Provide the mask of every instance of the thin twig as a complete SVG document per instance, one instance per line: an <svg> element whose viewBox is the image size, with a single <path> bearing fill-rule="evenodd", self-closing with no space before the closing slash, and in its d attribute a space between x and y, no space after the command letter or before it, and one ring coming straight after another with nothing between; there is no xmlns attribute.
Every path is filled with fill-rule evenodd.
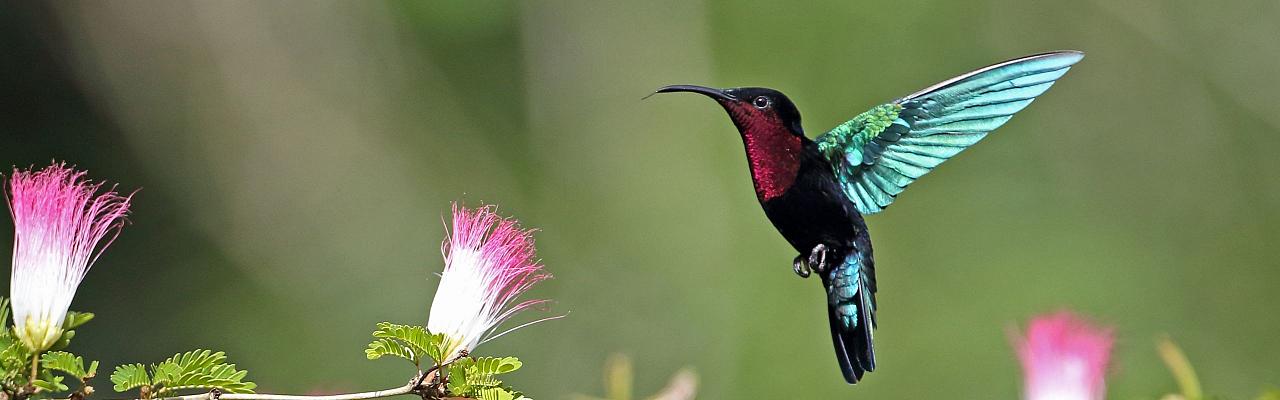
<svg viewBox="0 0 1280 400"><path fill-rule="evenodd" d="M312 396L302 395L265 394L222 394L216 399L225 400L359 400L389 397L401 395L412 394L416 385L411 384L395 388L375 391L345 394ZM156 398L151 400L214 400L212 393L203 393L201 394Z"/></svg>
<svg viewBox="0 0 1280 400"><path fill-rule="evenodd" d="M31 371L31 376L28 382L34 382L38 377L38 371L40 352L36 351L32 356Z"/></svg>

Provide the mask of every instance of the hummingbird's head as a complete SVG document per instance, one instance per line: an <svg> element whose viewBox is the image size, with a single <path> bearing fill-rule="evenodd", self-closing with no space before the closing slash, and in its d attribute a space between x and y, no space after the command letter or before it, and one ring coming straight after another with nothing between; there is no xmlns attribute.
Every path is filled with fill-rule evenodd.
<svg viewBox="0 0 1280 400"><path fill-rule="evenodd" d="M784 95L776 90L754 87L719 89L690 85L671 85L659 89L654 93L691 92L707 96L718 102L727 112L740 133L747 155L758 198L762 203L783 195L792 185L800 169L800 156L807 140L801 127L799 112L791 101Z"/></svg>
<svg viewBox="0 0 1280 400"><path fill-rule="evenodd" d="M720 89L691 85L672 85L660 88L655 93L687 92L698 93L709 97L718 102L727 112L736 126L743 135L750 135L766 131L783 130L800 137L804 136L799 112L793 103L781 92L769 88L751 87Z"/></svg>

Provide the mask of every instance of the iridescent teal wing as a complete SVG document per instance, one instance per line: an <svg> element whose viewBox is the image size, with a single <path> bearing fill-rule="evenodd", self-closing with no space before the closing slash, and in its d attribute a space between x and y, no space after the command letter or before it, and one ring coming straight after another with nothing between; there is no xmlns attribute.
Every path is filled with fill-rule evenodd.
<svg viewBox="0 0 1280 400"><path fill-rule="evenodd" d="M1076 51L1062 51L1024 57L989 66L942 82L893 102L877 106L815 139L820 151L831 163L846 195L855 202L860 213L871 214L882 211L910 184L956 154L974 144L1003 124L1043 93L1073 65L1083 58L1083 53Z"/></svg>

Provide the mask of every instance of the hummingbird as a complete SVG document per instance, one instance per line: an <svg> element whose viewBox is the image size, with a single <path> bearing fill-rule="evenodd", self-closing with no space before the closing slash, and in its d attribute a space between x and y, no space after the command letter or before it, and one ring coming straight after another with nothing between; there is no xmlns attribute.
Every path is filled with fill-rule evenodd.
<svg viewBox="0 0 1280 400"><path fill-rule="evenodd" d="M981 140L1046 91L1085 55L1081 52L1068 50L1026 56L984 67L941 82L869 110L811 140L804 133L798 108L782 92L758 86L721 89L691 85L673 85L659 88L656 93L689 92L707 96L721 105L740 133L758 201L772 224L799 254L792 261L792 271L804 279L817 272L825 291L830 332L843 378L853 385L877 367L872 335L876 324L876 276L872 245L864 217L885 210L906 187L958 153Z"/></svg>

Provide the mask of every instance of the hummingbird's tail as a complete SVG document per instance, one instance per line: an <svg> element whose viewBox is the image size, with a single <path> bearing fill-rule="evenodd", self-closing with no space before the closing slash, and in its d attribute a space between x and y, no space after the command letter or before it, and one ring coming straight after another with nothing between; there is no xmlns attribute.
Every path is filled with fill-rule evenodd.
<svg viewBox="0 0 1280 400"><path fill-rule="evenodd" d="M848 383L854 384L861 380L864 374L875 369L875 356L873 347L874 309L874 290L869 278L863 271L871 269L861 266L862 257L851 253L842 265L833 270L827 281L829 323L836 355L844 377Z"/></svg>

